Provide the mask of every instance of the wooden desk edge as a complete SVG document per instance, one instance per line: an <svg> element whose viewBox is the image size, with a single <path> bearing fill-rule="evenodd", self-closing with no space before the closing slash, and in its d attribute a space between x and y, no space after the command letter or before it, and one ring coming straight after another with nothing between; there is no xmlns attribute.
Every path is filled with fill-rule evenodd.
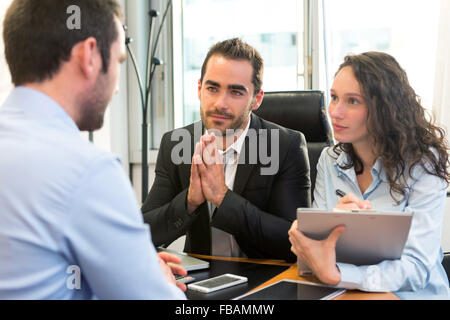
<svg viewBox="0 0 450 320"><path fill-rule="evenodd" d="M245 258L227 257L213 256L194 254L189 254L190 256L195 257L201 259L208 259L221 260L228 261L243 262L260 264L273 265L284 266L288 266L288 267L292 266L292 263L289 263L283 260L267 259L251 259Z"/></svg>

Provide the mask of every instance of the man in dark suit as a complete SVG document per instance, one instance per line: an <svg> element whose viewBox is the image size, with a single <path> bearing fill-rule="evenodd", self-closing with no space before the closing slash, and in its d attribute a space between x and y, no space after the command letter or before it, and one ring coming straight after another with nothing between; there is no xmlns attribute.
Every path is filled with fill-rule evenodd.
<svg viewBox="0 0 450 320"><path fill-rule="evenodd" d="M310 206L310 189L309 164L305 140L303 134L264 120L251 113L259 107L263 98L262 84L263 60L256 50L239 39L230 39L216 44L209 51L202 67L201 77L198 84L198 92L202 121L167 133L163 136L156 165L156 178L142 209L145 222L151 225L152 240L156 246L168 245L181 236L186 235L185 251L198 254L293 260L295 256L291 252L287 233L296 216L296 208Z"/></svg>

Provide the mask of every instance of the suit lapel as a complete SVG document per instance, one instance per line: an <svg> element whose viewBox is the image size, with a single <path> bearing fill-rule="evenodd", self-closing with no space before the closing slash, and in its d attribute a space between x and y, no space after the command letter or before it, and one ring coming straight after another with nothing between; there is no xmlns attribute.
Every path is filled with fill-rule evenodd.
<svg viewBox="0 0 450 320"><path fill-rule="evenodd" d="M190 155L188 163L183 163L180 168L180 175L181 183L184 188L188 187L190 183L190 179L191 163L192 157L195 150L195 144L199 141L201 136L203 133L203 126L201 120L193 124L186 127L189 133L190 143Z"/></svg>

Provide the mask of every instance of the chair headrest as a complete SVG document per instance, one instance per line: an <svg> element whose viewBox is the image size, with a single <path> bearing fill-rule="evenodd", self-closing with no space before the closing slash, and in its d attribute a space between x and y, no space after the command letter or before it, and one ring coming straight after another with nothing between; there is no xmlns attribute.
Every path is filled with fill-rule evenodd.
<svg viewBox="0 0 450 320"><path fill-rule="evenodd" d="M265 92L262 104L254 113L264 119L275 123L287 128L302 132L305 136L307 142L325 142L329 143L332 141L331 134L331 129L328 121L324 104L324 96L322 91L307 91Z"/></svg>

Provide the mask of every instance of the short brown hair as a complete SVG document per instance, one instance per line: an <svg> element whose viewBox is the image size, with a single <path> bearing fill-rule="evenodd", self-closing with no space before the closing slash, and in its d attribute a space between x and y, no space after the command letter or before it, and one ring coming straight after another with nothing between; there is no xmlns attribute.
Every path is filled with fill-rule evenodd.
<svg viewBox="0 0 450 320"><path fill-rule="evenodd" d="M5 46L5 55L10 70L13 83L17 86L27 83L40 82L52 78L54 74L58 72L63 61L69 61L73 46L89 37L93 37L97 40L97 44L102 60L102 71L106 73L109 65L111 44L118 38L117 28L113 17L123 18L120 6L115 0L14 0L8 10L5 17L3 34ZM73 5L78 6L81 14L80 18L81 26L77 29L69 29L66 22L70 16L67 9Z"/></svg>
<svg viewBox="0 0 450 320"><path fill-rule="evenodd" d="M264 66L264 62L259 52L254 48L238 38L232 38L215 44L210 49L202 65L200 82L203 82L203 78L206 71L207 64L212 55L220 55L226 58L234 60L248 60L252 65L253 69L252 82L254 86L254 95L258 94L262 86L262 82Z"/></svg>

